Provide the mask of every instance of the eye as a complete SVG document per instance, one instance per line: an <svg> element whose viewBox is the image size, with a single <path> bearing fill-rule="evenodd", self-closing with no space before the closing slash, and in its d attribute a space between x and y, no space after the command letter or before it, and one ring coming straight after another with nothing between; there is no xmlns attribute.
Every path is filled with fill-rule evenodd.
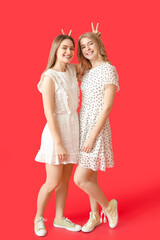
<svg viewBox="0 0 160 240"><path fill-rule="evenodd" d="M91 42L90 45L93 45L93 42Z"/></svg>
<svg viewBox="0 0 160 240"><path fill-rule="evenodd" d="M85 47L86 46L82 46L81 49L84 49Z"/></svg>

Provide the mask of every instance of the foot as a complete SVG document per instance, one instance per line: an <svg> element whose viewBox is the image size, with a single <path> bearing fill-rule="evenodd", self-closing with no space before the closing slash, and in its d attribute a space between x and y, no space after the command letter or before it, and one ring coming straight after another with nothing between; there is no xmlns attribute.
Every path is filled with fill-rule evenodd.
<svg viewBox="0 0 160 240"><path fill-rule="evenodd" d="M98 212L90 212L90 217L87 223L82 227L82 231L85 232L90 232L94 230L94 228L101 224L101 222L100 217Z"/></svg>
<svg viewBox="0 0 160 240"><path fill-rule="evenodd" d="M53 225L58 228L63 228L68 230L71 231L77 232L81 230L81 226L71 222L68 218L63 217L62 220L58 220L54 219L54 221Z"/></svg>
<svg viewBox="0 0 160 240"><path fill-rule="evenodd" d="M45 221L47 220L42 217L36 217L34 221L34 230L36 235L39 236L45 236L47 232L45 226L44 221Z"/></svg>
<svg viewBox="0 0 160 240"><path fill-rule="evenodd" d="M107 216L109 223L110 228L115 228L117 226L118 222L118 211L117 207L118 205L116 200L114 199L112 199L109 203L107 208L104 210L104 214Z"/></svg>

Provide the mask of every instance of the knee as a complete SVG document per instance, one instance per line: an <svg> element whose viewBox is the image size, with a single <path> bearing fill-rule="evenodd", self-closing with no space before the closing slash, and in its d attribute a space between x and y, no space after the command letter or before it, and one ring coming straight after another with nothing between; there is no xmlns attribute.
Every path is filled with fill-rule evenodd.
<svg viewBox="0 0 160 240"><path fill-rule="evenodd" d="M74 177L74 182L79 188L83 189L85 184L85 180L84 182L83 179L79 176L77 175L79 174L75 174Z"/></svg>
<svg viewBox="0 0 160 240"><path fill-rule="evenodd" d="M60 185L60 181L56 180L58 181L56 181L52 183L48 181L47 180L45 184L47 191L48 192L52 192Z"/></svg>

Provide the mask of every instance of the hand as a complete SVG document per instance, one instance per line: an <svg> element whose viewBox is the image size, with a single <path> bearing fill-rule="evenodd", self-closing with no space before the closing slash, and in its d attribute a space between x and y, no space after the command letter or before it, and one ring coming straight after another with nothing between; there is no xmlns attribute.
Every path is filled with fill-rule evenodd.
<svg viewBox="0 0 160 240"><path fill-rule="evenodd" d="M72 30L70 30L68 34L68 36L70 36L72 32ZM66 35L63 29L61 29L63 35Z"/></svg>
<svg viewBox="0 0 160 240"><path fill-rule="evenodd" d="M93 139L89 137L85 142L82 148L82 151L88 153L90 153L93 147L94 143L94 139Z"/></svg>
<svg viewBox="0 0 160 240"><path fill-rule="evenodd" d="M98 31L99 23L97 23L96 28L95 30L94 27L93 22L91 23L92 31L92 32L96 34L100 37L101 37L101 33L99 32Z"/></svg>
<svg viewBox="0 0 160 240"><path fill-rule="evenodd" d="M63 145L59 144L55 146L57 155L59 160L62 161L62 160L65 161L67 160L67 154L65 148L64 149Z"/></svg>

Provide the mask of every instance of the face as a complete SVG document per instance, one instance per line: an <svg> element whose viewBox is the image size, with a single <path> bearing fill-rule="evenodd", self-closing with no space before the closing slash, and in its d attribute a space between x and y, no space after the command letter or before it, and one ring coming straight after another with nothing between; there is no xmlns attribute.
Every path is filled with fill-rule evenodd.
<svg viewBox="0 0 160 240"><path fill-rule="evenodd" d="M86 37L84 38L82 38L80 42L81 50L84 57L91 61L94 60L98 59L99 58L99 54L97 45L93 40Z"/></svg>
<svg viewBox="0 0 160 240"><path fill-rule="evenodd" d="M69 63L73 58L74 54L74 50L75 48L72 41L69 39L64 39L61 43L57 51L57 60L61 61L65 63Z"/></svg>

